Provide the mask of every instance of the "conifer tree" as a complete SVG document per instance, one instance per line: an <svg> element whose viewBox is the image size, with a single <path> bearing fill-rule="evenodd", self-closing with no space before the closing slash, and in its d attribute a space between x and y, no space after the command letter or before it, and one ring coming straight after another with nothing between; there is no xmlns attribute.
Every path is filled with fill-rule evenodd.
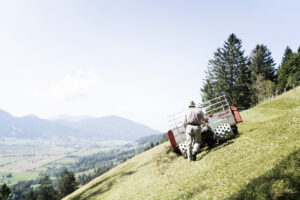
<svg viewBox="0 0 300 200"><path fill-rule="evenodd" d="M269 50L266 46L262 44L263 45L256 45L256 46L252 51L249 60L250 63L249 68L251 72L252 86L253 91L254 89L254 93L252 96L252 101L253 103L257 103L263 99L263 98L273 94L275 89L272 85L274 85L275 77L275 70L274 66L275 64L273 59ZM266 92L266 86L268 86L268 92ZM260 86L261 88L257 87Z"/></svg>
<svg viewBox="0 0 300 200"><path fill-rule="evenodd" d="M75 173L69 172L69 171L65 169L62 173L60 179L58 189L58 195L60 199L66 196L74 191L77 185L76 180L74 174Z"/></svg>
<svg viewBox="0 0 300 200"><path fill-rule="evenodd" d="M274 81L275 73L275 67L274 69L275 64L270 51L265 45L261 44L262 45L256 45L255 49L252 50L249 60L250 61L250 65L249 67L252 75L252 79L254 83L256 80L257 75L261 75L265 81L266 80Z"/></svg>
<svg viewBox="0 0 300 200"><path fill-rule="evenodd" d="M36 200L36 195L33 190L33 188L31 188L27 194L26 199L24 200Z"/></svg>
<svg viewBox="0 0 300 200"><path fill-rule="evenodd" d="M41 185L39 187L39 193L37 199L38 200L53 200L57 199L55 197L55 191L52 185L52 181L50 180L49 176L46 175L42 181Z"/></svg>
<svg viewBox="0 0 300 200"><path fill-rule="evenodd" d="M213 88L214 90L214 88L212 84L212 80L208 78L206 79L205 80L205 81L203 85L204 85L202 89L201 88L202 96L203 100L205 101L211 99L213 99L215 95L214 94Z"/></svg>
<svg viewBox="0 0 300 200"><path fill-rule="evenodd" d="M290 89L299 85L300 79L300 51L299 53L295 53L295 54L291 56L290 60L285 65L289 72L285 87L288 89Z"/></svg>
<svg viewBox="0 0 300 200"><path fill-rule="evenodd" d="M7 183L5 183L1 186L0 191L0 200L9 200L12 196L10 188L5 184Z"/></svg>
<svg viewBox="0 0 300 200"><path fill-rule="evenodd" d="M289 61L289 59L293 54L293 53L290 47L288 46L287 46L284 53L282 60L281 65L287 61L288 59Z"/></svg>
<svg viewBox="0 0 300 200"><path fill-rule="evenodd" d="M222 95L226 95L229 99L230 104L240 107L245 107L247 108L251 106L251 80L247 57L244 56L244 50L242 50L242 41L235 36L235 34L231 34L227 40L222 48L218 48L214 54L214 58L209 61L207 74L203 88L201 89L202 93L202 97L204 101L213 96L216 97Z"/></svg>
<svg viewBox="0 0 300 200"><path fill-rule="evenodd" d="M293 78L298 71L300 71L300 53L293 53L291 49L288 47L287 47L284 54L281 65L280 66L277 73L278 77L278 82L277 89L282 92L286 87L286 89L290 89L293 85L294 83L293 79L297 81L297 77Z"/></svg>

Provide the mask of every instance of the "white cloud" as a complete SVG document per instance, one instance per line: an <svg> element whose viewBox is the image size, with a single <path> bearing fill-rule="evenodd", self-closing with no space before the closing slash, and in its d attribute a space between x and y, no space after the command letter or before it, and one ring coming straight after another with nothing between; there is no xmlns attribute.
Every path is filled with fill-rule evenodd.
<svg viewBox="0 0 300 200"><path fill-rule="evenodd" d="M34 96L36 96L46 98L50 98L58 100L62 100L71 99L87 95L90 89L95 85L97 81L97 77L95 73L91 70L89 71L80 69L75 72L75 73L67 75L63 80L55 84L44 90L37 90L33 92Z"/></svg>

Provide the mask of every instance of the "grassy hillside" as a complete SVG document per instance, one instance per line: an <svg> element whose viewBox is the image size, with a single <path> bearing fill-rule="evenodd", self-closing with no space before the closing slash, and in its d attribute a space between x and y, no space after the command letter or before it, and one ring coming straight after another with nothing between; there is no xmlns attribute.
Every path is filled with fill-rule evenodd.
<svg viewBox="0 0 300 200"><path fill-rule="evenodd" d="M243 124L239 125L240 137L230 141L211 150L203 150L197 157L197 162L190 162L176 155L169 150L169 143L167 142L139 155L116 167L81 188L65 198L74 200L95 199L127 199L170 199L174 200L189 199L297 199L300 195L300 88L298 87L295 92L291 91L270 101L261 104L252 109L242 112Z"/></svg>

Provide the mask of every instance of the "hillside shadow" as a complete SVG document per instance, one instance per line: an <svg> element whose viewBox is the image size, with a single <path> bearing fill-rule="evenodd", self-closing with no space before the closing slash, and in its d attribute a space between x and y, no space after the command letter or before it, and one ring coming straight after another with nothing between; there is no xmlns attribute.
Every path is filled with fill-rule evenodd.
<svg viewBox="0 0 300 200"><path fill-rule="evenodd" d="M259 177L254 179L242 189L238 192L227 199L228 200L244 200L244 199L248 200L264 199L285 200L300 199L300 148L292 153L280 162L272 169L263 175Z"/></svg>

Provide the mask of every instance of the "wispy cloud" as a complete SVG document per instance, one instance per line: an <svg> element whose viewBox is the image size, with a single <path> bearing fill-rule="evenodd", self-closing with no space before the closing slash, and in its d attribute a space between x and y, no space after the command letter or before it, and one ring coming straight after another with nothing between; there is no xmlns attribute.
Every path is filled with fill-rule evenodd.
<svg viewBox="0 0 300 200"><path fill-rule="evenodd" d="M50 98L58 100L63 100L72 99L84 96L86 96L90 89L95 85L97 81L97 77L95 73L91 70L88 70L90 71L80 69L80 70L75 71L77 72L65 76L65 78L61 81L43 90L37 90L33 92L34 96L36 96L46 98Z"/></svg>

